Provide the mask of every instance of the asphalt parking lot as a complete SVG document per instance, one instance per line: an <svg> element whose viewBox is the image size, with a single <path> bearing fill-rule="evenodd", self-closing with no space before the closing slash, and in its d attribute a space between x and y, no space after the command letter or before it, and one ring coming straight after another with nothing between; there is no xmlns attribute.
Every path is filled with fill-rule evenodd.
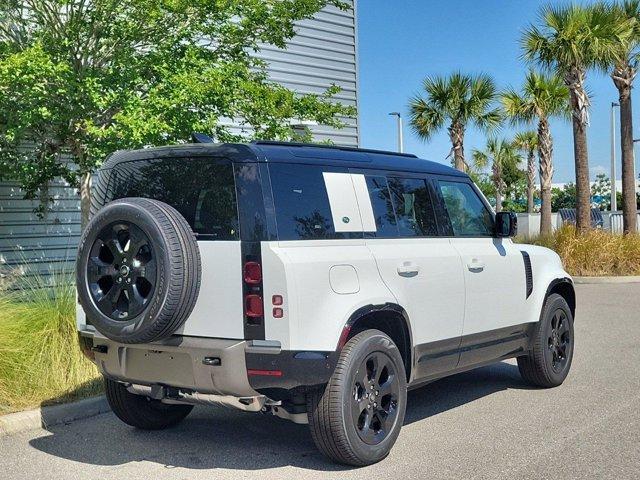
<svg viewBox="0 0 640 480"><path fill-rule="evenodd" d="M410 393L404 427L391 455L378 465L353 470L328 463L315 449L306 426L292 424L276 417L199 406L181 426L165 432L140 432L125 426L110 413L66 425L0 438L0 479L132 479L269 478L273 479L354 478L378 479L395 478L560 479L583 478L640 479L640 284L578 285L577 340L573 368L565 384L554 390L533 390L523 383L513 362L503 363L441 380Z"/></svg>

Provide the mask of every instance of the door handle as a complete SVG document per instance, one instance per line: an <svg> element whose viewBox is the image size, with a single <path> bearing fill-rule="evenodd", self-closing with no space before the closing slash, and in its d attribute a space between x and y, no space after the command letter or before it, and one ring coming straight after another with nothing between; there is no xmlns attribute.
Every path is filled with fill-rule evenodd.
<svg viewBox="0 0 640 480"><path fill-rule="evenodd" d="M467 265L468 269L473 272L479 272L483 271L485 267L485 263L480 260L476 258L473 258Z"/></svg>
<svg viewBox="0 0 640 480"><path fill-rule="evenodd" d="M419 266L414 264L410 262L405 262L397 267L397 272L400 276L409 278L418 275L420 269Z"/></svg>

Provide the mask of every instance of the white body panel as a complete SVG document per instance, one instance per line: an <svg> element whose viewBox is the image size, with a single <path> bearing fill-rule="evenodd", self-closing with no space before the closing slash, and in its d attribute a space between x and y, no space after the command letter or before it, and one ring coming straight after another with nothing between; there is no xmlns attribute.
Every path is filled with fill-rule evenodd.
<svg viewBox="0 0 640 480"><path fill-rule="evenodd" d="M241 243L237 241L199 241L198 246L200 251L202 270L200 292L193 311L182 327L177 330L175 334L199 337L238 339L244 339L243 319L241 256ZM86 315L79 303L77 303L76 318L78 330L86 330Z"/></svg>
<svg viewBox="0 0 640 480"><path fill-rule="evenodd" d="M410 238L408 239L371 239L365 240L376 260L382 278L407 313L410 319L414 344L419 344L457 337L462 334L465 301L464 280L459 255L447 238Z"/></svg>
<svg viewBox="0 0 640 480"><path fill-rule="evenodd" d="M570 275L565 271L558 253L543 247L525 244L515 244L514 246L522 251L526 251L529 255L532 263L533 283L533 288L531 296L523 303L521 312L519 315L522 320L522 323L539 321L547 290L551 283L558 279L571 279Z"/></svg>
<svg viewBox="0 0 640 480"><path fill-rule="evenodd" d="M526 298L526 284L523 258L518 247L510 239L490 238L452 238L451 242L460 255L465 277L466 302L463 335L467 335L524 323L523 316L523 309Z"/></svg>
<svg viewBox="0 0 640 480"><path fill-rule="evenodd" d="M244 338L242 293L241 246L240 241L200 241L198 244L201 256L202 272L200 291L194 310L182 327L175 334L202 337L229 338L240 339Z"/></svg>
<svg viewBox="0 0 640 480"><path fill-rule="evenodd" d="M284 295L284 318L273 318L270 306L265 305L265 338L280 341L283 349L300 350L335 350L342 330L352 313L362 307L370 304L377 305L397 301L382 281L372 254L363 240L323 240L262 242L262 257L264 272L264 297L267 303L275 295Z"/></svg>

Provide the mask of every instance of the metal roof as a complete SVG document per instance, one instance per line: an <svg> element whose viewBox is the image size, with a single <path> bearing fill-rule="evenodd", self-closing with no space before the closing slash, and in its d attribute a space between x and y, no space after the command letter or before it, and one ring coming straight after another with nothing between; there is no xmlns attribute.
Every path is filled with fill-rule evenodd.
<svg viewBox="0 0 640 480"><path fill-rule="evenodd" d="M288 142L258 141L247 144L233 143L214 144L210 143L194 144L186 144L137 150L115 152L104 164L102 168L110 168L121 162L166 157L183 158L193 156L206 156L225 157L237 162L297 163L339 166L350 168L363 168L435 174L467 177L464 173L442 164L422 159L410 154L346 147Z"/></svg>

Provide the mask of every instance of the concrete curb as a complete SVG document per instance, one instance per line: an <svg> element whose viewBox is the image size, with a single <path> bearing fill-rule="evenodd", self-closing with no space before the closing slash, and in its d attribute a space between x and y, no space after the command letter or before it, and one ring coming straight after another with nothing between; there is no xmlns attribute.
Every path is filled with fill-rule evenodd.
<svg viewBox="0 0 640 480"><path fill-rule="evenodd" d="M573 278L575 284L621 284L636 283L640 283L640 276L624 276L602 277L590 277L584 276L582 277L578 276Z"/></svg>
<svg viewBox="0 0 640 480"><path fill-rule="evenodd" d="M71 403L42 407L37 409L0 416L0 437L40 428L46 428L54 425L67 424L77 420L95 416L110 411L106 398L103 396L99 396Z"/></svg>

